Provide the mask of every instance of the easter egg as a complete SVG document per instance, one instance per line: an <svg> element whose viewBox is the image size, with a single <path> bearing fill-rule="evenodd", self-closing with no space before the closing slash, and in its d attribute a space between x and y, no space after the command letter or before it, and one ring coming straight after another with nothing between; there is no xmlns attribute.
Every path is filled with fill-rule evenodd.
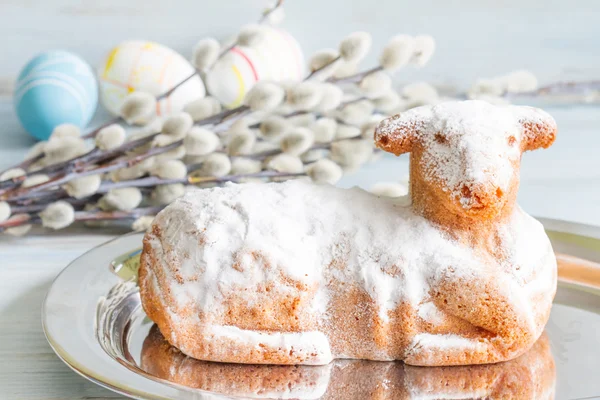
<svg viewBox="0 0 600 400"><path fill-rule="evenodd" d="M18 117L25 130L36 138L42 140L47 139L55 127L64 123L70 123L83 128L88 124L97 107L98 89L94 73L88 64L79 57L69 52L63 51L51 51L40 54L29 61L18 76L16 83L13 103Z"/></svg>
<svg viewBox="0 0 600 400"><path fill-rule="evenodd" d="M253 47L241 46L236 46L217 62L211 70L207 73L206 82L208 92L215 97L228 108L233 108L241 105L245 95L257 81L264 80L280 82L301 80L305 75L304 57L298 42L287 32L278 28L264 26L266 38Z"/></svg>
<svg viewBox="0 0 600 400"><path fill-rule="evenodd" d="M108 111L116 116L126 95L134 91L143 91L158 96L166 92L178 83L195 72L194 67L184 57L167 47L153 42L136 40L129 40L121 43L110 51L98 71L98 78L100 86L101 101ZM157 115L166 115L176 112L181 111L186 104L205 95L204 85L199 76L195 76L177 89L169 96L161 100L157 105Z"/></svg>

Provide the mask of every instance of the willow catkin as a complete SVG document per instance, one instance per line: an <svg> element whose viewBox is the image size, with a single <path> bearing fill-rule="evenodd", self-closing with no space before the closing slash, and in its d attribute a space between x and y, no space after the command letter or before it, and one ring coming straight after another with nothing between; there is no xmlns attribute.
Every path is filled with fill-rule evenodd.
<svg viewBox="0 0 600 400"><path fill-rule="evenodd" d="M313 145L314 141L314 135L312 131L306 128L298 127L292 130L284 136L280 143L280 146L283 152L293 155L299 155L305 152Z"/></svg>
<svg viewBox="0 0 600 400"><path fill-rule="evenodd" d="M324 183L333 184L337 183L343 174L342 168L334 162L328 159L322 159L306 167L306 172L309 177L316 183Z"/></svg>
<svg viewBox="0 0 600 400"><path fill-rule="evenodd" d="M63 189L66 191L69 196L79 199L87 197L97 192L101 184L101 175L97 174L95 175L91 175L78 178L72 180L63 185Z"/></svg>
<svg viewBox="0 0 600 400"><path fill-rule="evenodd" d="M152 94L140 91L134 91L126 96L120 108L119 115L129 124L146 124L156 114L156 98Z"/></svg>
<svg viewBox="0 0 600 400"><path fill-rule="evenodd" d="M56 230L65 228L73 223L75 219L75 213L72 205L64 201L57 201L47 206L43 211L39 213L42 222L42 226Z"/></svg>
<svg viewBox="0 0 600 400"><path fill-rule="evenodd" d="M372 42L371 35L366 32L354 32L340 42L339 53L343 60L349 63L357 63L363 59L369 51Z"/></svg>

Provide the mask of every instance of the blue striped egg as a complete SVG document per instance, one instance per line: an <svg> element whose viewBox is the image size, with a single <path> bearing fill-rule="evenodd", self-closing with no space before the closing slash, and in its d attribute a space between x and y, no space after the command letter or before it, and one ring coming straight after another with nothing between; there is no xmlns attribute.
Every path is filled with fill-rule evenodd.
<svg viewBox="0 0 600 400"><path fill-rule="evenodd" d="M37 139L46 140L56 126L65 123L70 123L84 128L90 121L96 109L98 101L98 88L94 73L88 64L79 57L69 52L63 51L50 51L41 54L32 59L22 70L17 80L14 95L14 105L18 117L25 130Z"/></svg>

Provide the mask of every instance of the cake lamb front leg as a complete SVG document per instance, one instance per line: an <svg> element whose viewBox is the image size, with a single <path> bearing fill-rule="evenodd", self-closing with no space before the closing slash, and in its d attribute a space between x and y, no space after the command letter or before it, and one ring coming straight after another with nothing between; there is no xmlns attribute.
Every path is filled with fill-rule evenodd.
<svg viewBox="0 0 600 400"><path fill-rule="evenodd" d="M532 304L515 301L524 297L519 293L522 289L509 280L500 276L491 274L483 268L479 270L474 270L466 276L455 273L462 266L451 266L442 269L429 280L431 300L441 312L466 322L474 328L468 331L446 334L434 334L425 332L415 335L405 355L405 363L412 365L432 366L443 365L463 365L489 363L513 359L526 351L538 338L542 332L536 325L533 316Z"/></svg>

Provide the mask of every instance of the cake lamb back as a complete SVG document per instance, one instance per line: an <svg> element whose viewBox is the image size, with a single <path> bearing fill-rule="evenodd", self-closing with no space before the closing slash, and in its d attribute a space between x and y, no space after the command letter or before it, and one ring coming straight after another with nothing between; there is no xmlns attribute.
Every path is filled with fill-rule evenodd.
<svg viewBox="0 0 600 400"><path fill-rule="evenodd" d="M551 145L556 135L555 121L543 111L531 107L497 106L476 100L416 108L383 121L375 131L376 146L397 155L410 151L410 195L405 198L381 198L359 189L343 189L296 180L283 183L230 185L190 192L159 213L145 237L139 277L141 300L146 312L170 343L192 358L219 362L286 364L325 364L338 357L377 360L402 360L411 365L461 365L497 362L512 359L528 350L545 329L556 287L556 260L543 226L516 206L521 152Z"/></svg>

